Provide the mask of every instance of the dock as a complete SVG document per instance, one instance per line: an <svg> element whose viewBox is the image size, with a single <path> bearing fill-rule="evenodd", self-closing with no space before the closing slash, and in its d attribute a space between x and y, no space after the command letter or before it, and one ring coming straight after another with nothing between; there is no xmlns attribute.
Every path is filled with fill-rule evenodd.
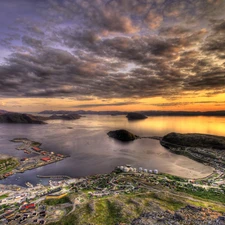
<svg viewBox="0 0 225 225"><path fill-rule="evenodd" d="M72 179L72 178L66 175L37 175L38 178L43 178L58 179Z"/></svg>

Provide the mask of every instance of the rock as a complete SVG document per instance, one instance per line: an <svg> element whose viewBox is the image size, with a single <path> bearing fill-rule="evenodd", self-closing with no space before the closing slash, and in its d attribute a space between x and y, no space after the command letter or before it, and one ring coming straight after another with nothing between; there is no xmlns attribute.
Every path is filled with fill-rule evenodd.
<svg viewBox="0 0 225 225"><path fill-rule="evenodd" d="M225 221L225 216L219 216L217 219L217 221Z"/></svg>
<svg viewBox="0 0 225 225"><path fill-rule="evenodd" d="M108 132L107 135L112 138L125 142L132 141L138 138L138 136L133 134L130 132L126 130L120 129L122 130L117 130Z"/></svg>
<svg viewBox="0 0 225 225"><path fill-rule="evenodd" d="M128 113L126 117L129 119L127 120L136 120L145 119L148 117L140 113L136 113L132 112L133 113Z"/></svg>
<svg viewBox="0 0 225 225"><path fill-rule="evenodd" d="M175 212L174 217L174 219L181 221L184 220L184 217L181 213Z"/></svg>
<svg viewBox="0 0 225 225"><path fill-rule="evenodd" d="M184 208L187 209L191 210L195 212L201 211L201 208L195 206L189 205L188 205Z"/></svg>

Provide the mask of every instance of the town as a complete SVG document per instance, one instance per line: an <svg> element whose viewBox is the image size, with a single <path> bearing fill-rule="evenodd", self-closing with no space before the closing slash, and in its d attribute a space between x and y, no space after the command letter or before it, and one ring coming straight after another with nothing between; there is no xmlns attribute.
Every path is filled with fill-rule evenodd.
<svg viewBox="0 0 225 225"><path fill-rule="evenodd" d="M115 170L108 174L101 174L78 179L74 178L68 179L50 180L48 186L44 186L40 184L26 188L13 185L8 186L4 185L0 185L0 224L46 224L58 221L64 216L69 215L75 211L75 210L88 202L92 199L114 196L145 193L149 192L154 193L165 193L170 196L182 198L190 198L194 201L195 198L187 197L186 194L196 197L200 197L208 201L212 200L218 202L217 205L225 202L225 193L224 174L220 171L216 170L208 177L201 179L187 179L167 174L162 173L156 169L133 168L131 165L117 166Z"/></svg>

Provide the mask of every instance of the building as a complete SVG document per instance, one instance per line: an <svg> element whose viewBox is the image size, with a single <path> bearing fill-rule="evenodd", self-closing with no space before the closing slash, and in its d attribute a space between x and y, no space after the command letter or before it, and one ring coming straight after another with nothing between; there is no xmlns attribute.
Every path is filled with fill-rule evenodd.
<svg viewBox="0 0 225 225"><path fill-rule="evenodd" d="M38 152L42 149L39 148L37 147L32 147L32 149Z"/></svg>
<svg viewBox="0 0 225 225"><path fill-rule="evenodd" d="M154 172L151 170L147 171L151 174Z"/></svg>
<svg viewBox="0 0 225 225"><path fill-rule="evenodd" d="M30 203L32 204L26 204L21 207L21 210L24 210L35 209L36 207L34 203Z"/></svg>
<svg viewBox="0 0 225 225"><path fill-rule="evenodd" d="M15 215L14 211L9 211L5 213L4 216L6 219L10 219L15 216Z"/></svg>
<svg viewBox="0 0 225 225"><path fill-rule="evenodd" d="M156 169L154 169L154 173L157 174L158 174L158 170Z"/></svg>
<svg viewBox="0 0 225 225"><path fill-rule="evenodd" d="M139 167L139 172L142 172L143 170L143 168L141 167Z"/></svg>
<svg viewBox="0 0 225 225"><path fill-rule="evenodd" d="M41 159L41 160L47 162L51 160L51 158L49 157L44 157L42 158Z"/></svg>
<svg viewBox="0 0 225 225"><path fill-rule="evenodd" d="M146 173L149 171L146 169L142 170Z"/></svg>
<svg viewBox="0 0 225 225"><path fill-rule="evenodd" d="M122 170L123 172L124 166L120 166L120 170Z"/></svg>

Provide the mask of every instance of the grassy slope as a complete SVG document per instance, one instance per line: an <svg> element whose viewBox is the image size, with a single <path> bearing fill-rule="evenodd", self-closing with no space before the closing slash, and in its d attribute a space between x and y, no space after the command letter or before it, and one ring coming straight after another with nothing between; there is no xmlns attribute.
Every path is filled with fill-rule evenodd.
<svg viewBox="0 0 225 225"><path fill-rule="evenodd" d="M66 203L71 203L70 199L68 198L70 197L65 196L65 197L58 199L47 199L45 200L45 204L53 206L54 205L56 205Z"/></svg>
<svg viewBox="0 0 225 225"><path fill-rule="evenodd" d="M147 192L140 193L122 194L115 196L110 196L99 198L93 198L89 199L82 204L76 207L76 210L71 214L62 218L59 222L50 224L51 225L55 224L58 225L86 225L90 224L97 225L107 224L108 225L112 225L120 223L130 223L133 219L137 217L144 212L153 211L153 210L157 211L159 207L164 210L169 210L174 211L179 209L183 207L188 204L194 205L198 207L203 207L212 209L216 211L224 213L225 211L225 206L199 198L196 198L196 200L185 199L185 196L181 197L178 199L168 194Z"/></svg>
<svg viewBox="0 0 225 225"><path fill-rule="evenodd" d="M0 159L0 174L3 174L9 172L15 168L15 167L19 165L19 163L17 159L13 158L8 158L6 159Z"/></svg>
<svg viewBox="0 0 225 225"><path fill-rule="evenodd" d="M113 225L119 223L130 223L133 219L138 217L141 213L153 210L157 210L157 206L165 210L176 210L188 204L182 200L178 200L173 197L164 194L148 193L143 193L137 194L131 193L133 194L122 194L117 196L113 196L98 198L91 199L78 207L76 209L72 214L63 218L58 222L53 224L60 225L85 225L89 224L100 225L104 224ZM225 210L225 206L221 211ZM194 202L191 203L194 205Z"/></svg>

